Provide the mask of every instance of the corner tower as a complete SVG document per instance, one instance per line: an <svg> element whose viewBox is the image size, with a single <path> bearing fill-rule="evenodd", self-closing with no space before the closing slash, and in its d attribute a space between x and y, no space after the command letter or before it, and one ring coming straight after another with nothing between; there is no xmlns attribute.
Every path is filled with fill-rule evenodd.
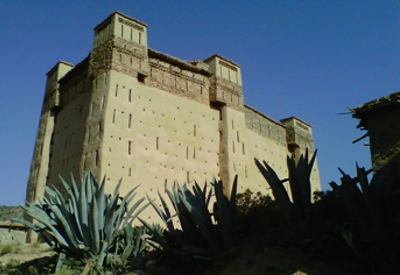
<svg viewBox="0 0 400 275"><path fill-rule="evenodd" d="M241 111L243 111L243 107L244 101L242 83L241 70L239 65L221 56L217 55L213 55L204 61L205 63L209 65L209 69L212 74L210 78L210 102L220 105L225 105L234 109Z"/></svg>
<svg viewBox="0 0 400 275"><path fill-rule="evenodd" d="M115 12L94 28L95 33L92 53L91 53L89 73L94 78L100 74L112 70L131 75L135 75L140 78L146 77L149 73L148 60L147 35L147 25L144 23L118 12Z"/></svg>

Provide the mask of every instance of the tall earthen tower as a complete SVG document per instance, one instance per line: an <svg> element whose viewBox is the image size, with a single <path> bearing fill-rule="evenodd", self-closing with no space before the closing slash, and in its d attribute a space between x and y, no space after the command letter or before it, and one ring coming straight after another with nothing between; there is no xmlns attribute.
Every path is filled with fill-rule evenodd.
<svg viewBox="0 0 400 275"><path fill-rule="evenodd" d="M139 184L141 192L152 197L167 184L175 182L192 184L195 180L199 182L210 181L215 177L223 179L228 191L235 174L239 175L239 192L249 188L255 191L268 192L268 186L254 164L254 158L267 160L282 179L287 177L286 156L295 152L303 152L306 146L315 151L311 126L297 118L293 117L277 122L244 104L241 70L239 65L219 55L214 55L203 61L183 61L147 47L147 25L116 11L96 27L92 53L76 66L61 61L49 72L27 191L27 201L35 201L43 195L46 184L60 187L59 175L68 179L71 172L78 180L90 169L98 179L106 177L106 192L112 192L119 179L123 178L122 193ZM315 165L312 176L313 190L320 189L318 169ZM149 209L143 215L143 219L151 218L153 210Z"/></svg>

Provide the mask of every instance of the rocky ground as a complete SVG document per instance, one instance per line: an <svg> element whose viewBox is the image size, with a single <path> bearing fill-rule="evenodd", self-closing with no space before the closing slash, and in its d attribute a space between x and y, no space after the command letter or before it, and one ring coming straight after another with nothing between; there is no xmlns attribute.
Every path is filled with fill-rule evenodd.
<svg viewBox="0 0 400 275"><path fill-rule="evenodd" d="M279 246L272 248L267 248L264 244L265 236L256 234L242 241L237 252L238 256L232 260L224 259L219 262L215 262L205 269L202 267L188 266L174 270L154 267L150 265L142 270L129 273L130 274L152 275L169 274L186 274L225 275L245 275L249 274L256 275L317 275L321 274L328 275L333 274L337 275L344 274L332 266L318 261L309 255L295 248L284 248ZM1 229L0 234L1 238L0 249L10 245L15 249L0 256L0 265L5 265L17 262L25 263L35 265L46 260L44 257L49 257L53 255L46 244L24 244L25 233L18 231L9 231ZM3 274L0 270L0 275L6 274L3 270ZM35 259L39 260L33 261Z"/></svg>
<svg viewBox="0 0 400 275"><path fill-rule="evenodd" d="M41 244L37 243L33 244L25 244L26 233L24 231L5 228L0 228L0 265L4 265L9 264L13 262L25 262L30 261L34 259L53 255L54 253L49 251L49 248L47 244ZM3 222L0 225L1 226L8 225L11 223Z"/></svg>

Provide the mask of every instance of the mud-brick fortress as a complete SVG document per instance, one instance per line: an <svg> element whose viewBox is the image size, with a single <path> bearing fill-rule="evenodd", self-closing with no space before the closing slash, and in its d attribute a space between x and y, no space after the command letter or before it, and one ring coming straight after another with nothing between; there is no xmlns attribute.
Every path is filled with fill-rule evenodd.
<svg viewBox="0 0 400 275"><path fill-rule="evenodd" d="M44 187L49 184L61 188L59 175L68 180L71 172L78 180L90 169L99 180L106 176L106 191L111 194L119 179L123 178L122 193L141 183L140 192L155 198L158 190L163 191L165 184L171 186L174 182L193 184L195 180L201 184L216 177L222 179L228 191L236 173L239 178L239 193L249 188L254 192L269 193L267 184L254 163L254 158L265 160L273 167L281 178L287 178L286 156L291 154L297 157L308 147L311 152L315 151L311 125L293 116L277 122L244 104L241 69L239 65L219 55L214 55L202 61L183 61L149 48L147 44L147 24L116 11L95 27L93 49L87 58L75 66L66 62L59 62L48 72L45 92L27 190L27 201L35 201L44 194ZM316 164L312 174L313 189L320 189L318 168ZM150 218L154 210L148 208L141 218Z"/></svg>

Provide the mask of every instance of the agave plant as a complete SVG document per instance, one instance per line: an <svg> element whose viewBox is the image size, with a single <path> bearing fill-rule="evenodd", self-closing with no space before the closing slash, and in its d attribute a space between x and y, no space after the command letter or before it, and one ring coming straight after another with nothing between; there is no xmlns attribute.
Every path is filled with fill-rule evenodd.
<svg viewBox="0 0 400 275"><path fill-rule="evenodd" d="M138 186L129 191L121 201L119 195L120 181L117 185L112 196L104 193L105 177L99 187L92 173L87 172L79 188L71 175L71 185L61 178L62 185L67 195L67 200L58 189L46 187L47 198L39 199L39 204L29 203L22 207L26 213L38 222L34 223L21 219L13 220L27 226L34 231L60 254L57 269L61 267L65 259L82 261L98 268L110 263L115 256L110 248L115 247L119 231L123 229L129 230L125 227L134 221L147 205L140 206L144 198L139 199L130 207L131 203L136 195L135 191ZM134 244L130 243L125 246L124 256L133 249Z"/></svg>
<svg viewBox="0 0 400 275"><path fill-rule="evenodd" d="M375 274L398 274L400 270L397 260L400 256L399 248L400 244L400 205L400 182L394 178L382 178L378 170L369 181L368 176L372 171L356 165L357 175L353 178L339 168L342 175L340 186L333 181L329 183L337 197L343 202L349 214L347 230L342 232L342 236L355 253L360 262Z"/></svg>
<svg viewBox="0 0 400 275"><path fill-rule="evenodd" d="M315 160L317 151L316 150L309 161L308 148L305 154L305 156L301 155L296 165L296 163L294 158L287 156L287 165L289 174L289 178L281 180L271 166L264 160L262 164L259 160L255 159L255 162L260 171L271 187L275 200L279 206L284 221L283 226L288 234L293 237L298 237L302 238L310 228L314 213L311 200L312 198L310 177ZM283 183L289 181L291 197L283 184Z"/></svg>
<svg viewBox="0 0 400 275"><path fill-rule="evenodd" d="M121 255L118 259L123 263L131 256L136 257L140 256L144 256L147 248L146 238L151 237L147 233L147 228L143 226L139 227L138 226L132 227L132 225L128 223L123 229L118 232L116 239L112 248L110 248L110 251L117 255Z"/></svg>
<svg viewBox="0 0 400 275"><path fill-rule="evenodd" d="M212 194L212 190L207 190L207 183L202 190L196 182L191 192L186 184L182 186L175 184L172 190L165 189L168 196L174 209L174 214L172 214L165 199L159 194L159 198L163 208L162 210L154 200L147 196L148 200L162 220L166 227L163 233L153 229L149 224L142 220L142 223L152 231L152 240L164 249L186 258L193 259L201 259L210 260L229 252L234 249L236 244L235 224L237 177L236 177L233 184L229 201L223 194L223 183L215 181L213 185L216 199L213 211L208 210ZM179 220L181 228L176 227L173 223L176 216Z"/></svg>

